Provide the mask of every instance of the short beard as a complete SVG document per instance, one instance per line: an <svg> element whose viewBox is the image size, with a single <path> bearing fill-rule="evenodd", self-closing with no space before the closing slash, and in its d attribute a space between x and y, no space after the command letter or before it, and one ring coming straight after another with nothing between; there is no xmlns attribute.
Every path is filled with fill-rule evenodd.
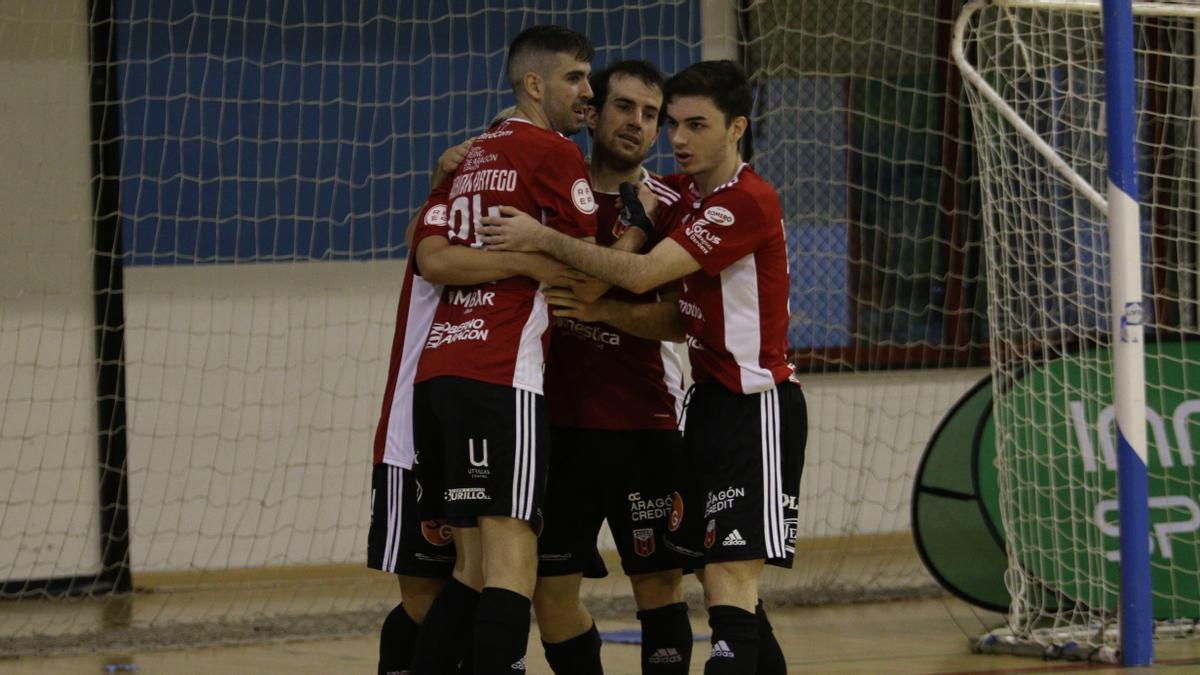
<svg viewBox="0 0 1200 675"><path fill-rule="evenodd" d="M593 147L593 153L597 162L608 168L622 172L631 170L636 167L641 166L644 161L645 157L638 159L634 159L619 155L616 153L608 152L603 145L597 142Z"/></svg>

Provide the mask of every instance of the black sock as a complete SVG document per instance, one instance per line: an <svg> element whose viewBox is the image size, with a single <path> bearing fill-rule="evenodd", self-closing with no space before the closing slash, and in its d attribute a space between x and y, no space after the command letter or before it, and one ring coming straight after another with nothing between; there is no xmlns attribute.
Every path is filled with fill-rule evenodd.
<svg viewBox="0 0 1200 675"><path fill-rule="evenodd" d="M420 628L410 668L411 675L440 675L454 672L471 645L469 635L481 594L452 577L447 584L434 600Z"/></svg>
<svg viewBox="0 0 1200 675"><path fill-rule="evenodd" d="M643 675L685 675L689 671L693 639L693 635L688 615L687 603L680 602L649 610L638 611L637 615L642 627L642 642L641 651Z"/></svg>
<svg viewBox="0 0 1200 675"><path fill-rule="evenodd" d="M473 658L476 673L484 674L525 672L525 658L530 627L530 599L508 589L485 587L480 597L475 620Z"/></svg>
<svg viewBox="0 0 1200 675"><path fill-rule="evenodd" d="M389 614L383 623L380 633L378 675L397 675L408 668L411 662L419 625L407 613L402 604L398 604Z"/></svg>
<svg viewBox="0 0 1200 675"><path fill-rule="evenodd" d="M787 671L786 660L779 644L773 633L773 629L768 618L761 601L758 602L755 615L757 620L759 640L758 651L758 659L756 675L786 675Z"/></svg>
<svg viewBox="0 0 1200 675"><path fill-rule="evenodd" d="M603 670L600 657L601 641L599 633L594 623L590 629L575 637L559 643L548 643L543 641L545 656L553 672L557 675L603 675Z"/></svg>
<svg viewBox="0 0 1200 675"><path fill-rule="evenodd" d="M754 614L743 609L725 605L717 605L709 608L709 624L712 630L711 642L712 650L704 670L705 675L744 675L756 672L759 634L758 620Z"/></svg>

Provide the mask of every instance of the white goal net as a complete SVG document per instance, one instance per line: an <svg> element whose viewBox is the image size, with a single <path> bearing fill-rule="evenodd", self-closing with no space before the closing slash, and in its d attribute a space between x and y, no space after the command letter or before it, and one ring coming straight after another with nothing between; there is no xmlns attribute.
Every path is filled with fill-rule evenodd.
<svg viewBox="0 0 1200 675"><path fill-rule="evenodd" d="M442 149L471 135L511 101L501 69L506 45L521 28L555 22L586 32L598 46L596 66L617 58L648 58L669 74L700 58L729 57L745 62L756 86L751 161L782 195L791 255L793 356L808 396L811 430L801 499L797 569L768 575L763 596L781 602L893 597L935 591L910 542L909 499L920 451L949 406L985 372L987 353L979 205L969 121L948 49L956 2L921 0L728 2L723 0L532 0L522 3L296 2L11 0L0 3L0 160L6 177L0 193L0 654L64 648L86 633L105 643L225 640L370 630L396 600L394 579L364 573L372 449L405 254L402 229L428 189L429 168ZM622 580L591 591L605 601L628 593ZM670 152L661 144L650 167L671 172Z"/></svg>
<svg viewBox="0 0 1200 675"><path fill-rule="evenodd" d="M1017 2L969 3L962 16L960 42L979 154L987 251L995 425L1001 507L1009 559L1010 631L983 638L982 647L1111 659L1117 645L1119 562L1111 345L1121 326L1110 326L1109 241L1104 194L1107 185L1104 46L1099 2ZM1153 610L1161 637L1200 618L1200 505L1200 480L1193 448L1200 439L1200 354L1196 255L1200 246L1200 67L1200 2L1135 3L1137 155L1141 208L1149 465Z"/></svg>

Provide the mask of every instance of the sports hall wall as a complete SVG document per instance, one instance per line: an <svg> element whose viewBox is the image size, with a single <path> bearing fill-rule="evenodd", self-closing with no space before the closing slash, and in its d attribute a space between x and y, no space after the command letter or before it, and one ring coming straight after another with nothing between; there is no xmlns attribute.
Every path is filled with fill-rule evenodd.
<svg viewBox="0 0 1200 675"><path fill-rule="evenodd" d="M371 449L405 255L403 226L427 189L428 169L441 149L478 131L508 100L499 68L506 42L521 24L553 19L587 31L599 45L597 65L619 55L649 58L670 72L700 57L702 2L642 3L638 21L617 12L461 12L454 21L417 15L438 3L402 2L376 14L358 15L358 2L160 2L118 1L122 141L121 192L124 244L130 512L134 571L352 562L365 559ZM10 489L0 540L23 542L0 550L0 567L23 579L84 572L97 567L92 325L90 169L86 3L81 0L11 0L0 12L38 17L29 30L0 38L0 103L21 125L0 125L0 160L9 179L0 184L0 279L0 350L18 357L0 379L11 390L0 448L0 486ZM801 514L801 538L905 531L910 482L925 441L952 402L984 373L980 370L943 369L803 377L809 399L811 431L802 502L821 506L819 517ZM866 434L911 440L882 459L855 456ZM812 168L814 178L844 179L837 165ZM788 211L805 212L804 196L784 196ZM801 316L823 310L797 295ZM653 167L671 169L661 145ZM844 404L845 400L868 401L869 413ZM850 483L863 498L842 499ZM824 273L793 266L794 275ZM801 321L792 338L804 339Z"/></svg>

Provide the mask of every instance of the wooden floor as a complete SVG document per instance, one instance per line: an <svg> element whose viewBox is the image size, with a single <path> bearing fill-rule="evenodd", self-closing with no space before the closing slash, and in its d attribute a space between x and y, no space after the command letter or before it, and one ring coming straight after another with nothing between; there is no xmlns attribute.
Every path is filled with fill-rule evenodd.
<svg viewBox="0 0 1200 675"><path fill-rule="evenodd" d="M974 655L968 652L966 635L978 632L983 622L995 620L995 615L983 614L950 597L917 600L776 610L772 617L792 673L1004 673L1047 672L1085 669L1096 672L1118 672L1107 668L1059 662L1045 662L1024 657ZM374 673L376 646L374 637L353 638L219 648L60 657L31 657L0 660L0 672L17 674L135 672L143 674L186 673ZM1161 643L1157 649L1158 670L1200 673L1200 642ZM607 674L638 673L638 646L607 643L602 652ZM530 674L550 673L540 650L535 628L531 637L528 665ZM601 620L601 631L636 628L635 620ZM701 673L708 645L697 642L691 672ZM692 615L695 631L707 631L702 616Z"/></svg>

